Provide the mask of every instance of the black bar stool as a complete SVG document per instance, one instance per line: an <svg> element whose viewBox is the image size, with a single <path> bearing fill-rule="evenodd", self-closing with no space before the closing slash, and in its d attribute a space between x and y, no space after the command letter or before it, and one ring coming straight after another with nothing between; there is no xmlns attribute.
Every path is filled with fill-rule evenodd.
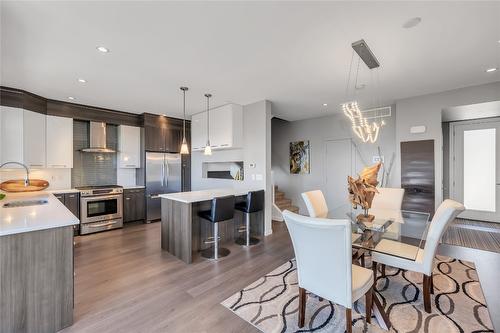
<svg viewBox="0 0 500 333"><path fill-rule="evenodd" d="M264 199L265 193L263 189L258 191L254 191L248 192L247 197L245 202L239 203L236 205L235 209L243 212L245 216L245 225L237 231L240 233L245 233L245 237L239 237L236 241L237 244L245 246L250 246L259 243L259 239L250 236L250 218L252 213L263 211L264 207Z"/></svg>
<svg viewBox="0 0 500 333"><path fill-rule="evenodd" d="M224 221L232 219L234 216L235 196L224 196L212 199L211 205L211 209L206 211L201 211L197 214L202 218L212 222L213 226L213 236L204 241L205 244L214 244L214 246L201 252L202 257L216 260L221 257L225 257L231 253L227 248L219 248L219 236L218 223Z"/></svg>

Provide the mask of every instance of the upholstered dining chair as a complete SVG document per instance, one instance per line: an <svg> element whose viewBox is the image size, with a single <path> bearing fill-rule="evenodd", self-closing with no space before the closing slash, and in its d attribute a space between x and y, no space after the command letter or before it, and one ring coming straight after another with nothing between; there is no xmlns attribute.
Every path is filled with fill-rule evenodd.
<svg viewBox="0 0 500 333"><path fill-rule="evenodd" d="M461 203L448 199L447 198L438 208L429 226L424 248L421 249L411 245L405 245L403 248L401 243L385 239L378 243L375 249L384 247L384 253L372 252L372 258L374 277L376 283L377 264L382 264L423 274L423 288L424 308L427 313L431 313L431 307L430 294L434 292L432 275L434 259L441 237L449 225L465 208ZM416 260L412 260L404 259L404 252L410 250L417 253ZM386 272L382 272L383 277Z"/></svg>
<svg viewBox="0 0 500 333"><path fill-rule="evenodd" d="M328 213L328 207L324 196L321 190L316 190L312 191L304 192L301 195L306 205L308 212L309 216L314 218L318 217L321 218L325 218Z"/></svg>
<svg viewBox="0 0 500 333"><path fill-rule="evenodd" d="M378 193L374 196L371 206L371 209L376 210L401 210L402 203L404 194L404 188L377 188Z"/></svg>
<svg viewBox="0 0 500 333"><path fill-rule="evenodd" d="M303 328L305 320L306 296L307 291L325 299L346 307L346 332L352 332L352 310L353 303L364 295L366 299L366 321L370 323L372 303L373 272L363 267L352 265L351 248L351 222L346 219L334 219L313 218L296 214L285 210L283 215L291 237L296 258L299 290L299 313L298 326Z"/></svg>

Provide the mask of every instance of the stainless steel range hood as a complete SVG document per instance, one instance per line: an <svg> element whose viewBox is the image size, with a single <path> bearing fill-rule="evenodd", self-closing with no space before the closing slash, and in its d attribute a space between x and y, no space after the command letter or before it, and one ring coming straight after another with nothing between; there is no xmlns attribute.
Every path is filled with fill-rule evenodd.
<svg viewBox="0 0 500 333"><path fill-rule="evenodd" d="M115 153L116 151L106 147L106 123L102 122L90 122L90 129L89 138L90 143L89 147L81 150L82 152L99 153Z"/></svg>

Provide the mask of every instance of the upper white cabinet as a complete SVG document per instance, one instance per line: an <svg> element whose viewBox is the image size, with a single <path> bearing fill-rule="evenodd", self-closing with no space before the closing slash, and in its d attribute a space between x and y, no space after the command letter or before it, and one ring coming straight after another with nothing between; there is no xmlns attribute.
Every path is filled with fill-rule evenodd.
<svg viewBox="0 0 500 333"><path fill-rule="evenodd" d="M35 112L24 110L24 119L23 130L24 134L23 147L23 159L25 164L30 168L44 168L46 165L46 115Z"/></svg>
<svg viewBox="0 0 500 333"><path fill-rule="evenodd" d="M73 168L73 119L71 118L52 116L47 116L46 121L46 166L49 168Z"/></svg>
<svg viewBox="0 0 500 333"><path fill-rule="evenodd" d="M118 128L118 140L119 144L118 163L119 168L141 168L140 155L140 129L139 127L120 125Z"/></svg>
<svg viewBox="0 0 500 333"><path fill-rule="evenodd" d="M210 143L213 150L241 148L243 145L243 110L242 106L234 104L229 104L210 110L209 129ZM207 114L204 112L193 116L191 124L192 138L192 150L203 150L207 141Z"/></svg>
<svg viewBox="0 0 500 333"><path fill-rule="evenodd" d="M10 161L24 163L23 146L24 137L23 132L23 126L24 110L19 108L0 106L0 148L1 163L9 162ZM17 165L9 165L8 168L17 168Z"/></svg>
<svg viewBox="0 0 500 333"><path fill-rule="evenodd" d="M207 116L206 112L202 112L204 113L199 113L192 116L191 123L191 137L192 151L203 150L206 144L207 140Z"/></svg>

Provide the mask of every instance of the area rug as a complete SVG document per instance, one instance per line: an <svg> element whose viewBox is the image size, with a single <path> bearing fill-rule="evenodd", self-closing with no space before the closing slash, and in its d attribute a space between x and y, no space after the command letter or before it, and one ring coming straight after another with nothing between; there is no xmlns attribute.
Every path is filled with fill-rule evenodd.
<svg viewBox="0 0 500 333"><path fill-rule="evenodd" d="M424 312L422 294L422 274L386 267L386 277L378 277L376 291L390 319L392 325L391 332L434 332L438 333L453 332L493 332L493 328L473 263L443 257L436 257L437 263L434 273L434 281L435 293L432 297L432 314ZM298 315L298 290L295 260L291 260L222 302L224 306L264 333L307 332L345 332L345 308L325 300L321 301L315 295L307 294L305 325L301 330L297 327ZM364 296L353 307L353 332L388 332L381 329L374 316L371 324L366 324L364 317Z"/></svg>

